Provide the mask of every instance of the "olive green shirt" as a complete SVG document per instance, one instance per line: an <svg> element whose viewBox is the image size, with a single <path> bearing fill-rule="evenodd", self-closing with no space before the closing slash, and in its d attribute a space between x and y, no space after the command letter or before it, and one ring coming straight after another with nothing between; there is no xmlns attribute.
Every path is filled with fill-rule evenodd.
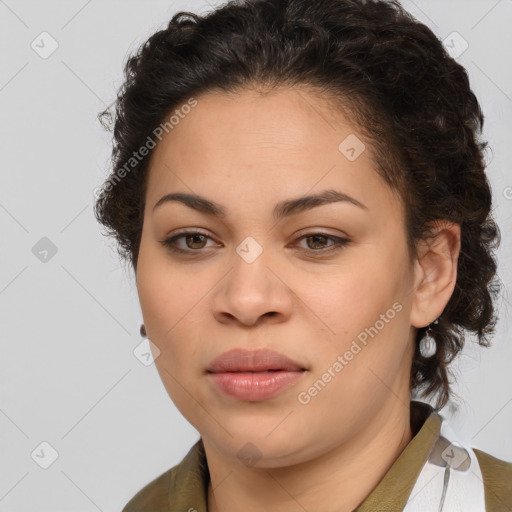
<svg viewBox="0 0 512 512"><path fill-rule="evenodd" d="M411 428L414 436L410 442L367 498L358 506L354 512L402 511L405 506L416 481L440 433L442 418L430 405L421 402L411 401ZM131 499L122 512L207 512L207 494L209 479L208 468L202 440L200 438L180 463L167 471L149 483ZM512 512L512 463L503 461L479 450L473 449L479 462L484 482L486 512Z"/></svg>

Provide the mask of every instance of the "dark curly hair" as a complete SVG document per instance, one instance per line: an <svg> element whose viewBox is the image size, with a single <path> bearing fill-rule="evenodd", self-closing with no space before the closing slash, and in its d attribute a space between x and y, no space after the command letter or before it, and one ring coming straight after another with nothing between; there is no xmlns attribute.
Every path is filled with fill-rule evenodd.
<svg viewBox="0 0 512 512"><path fill-rule="evenodd" d="M451 395L448 365L463 348L466 331L477 335L479 345L488 347L497 322L494 301L500 290L494 249L500 245L500 232L491 214L492 194L485 172L484 151L488 143L478 140L483 127L483 112L470 86L466 70L450 56L431 30L403 9L397 1L331 0L250 0L229 2L203 16L184 11L174 15L166 28L153 34L125 63L125 80L116 99L111 174L98 192L94 211L99 222L117 239L119 254L136 269L142 227L148 164L151 152L135 161L133 155L149 141L170 113L192 97L211 91L236 92L246 88L310 87L345 112L370 142L379 173L405 203L407 239L411 260L416 256L416 242L430 239L435 220L444 219L461 225L461 245L455 289L437 325L418 329L411 376L411 389L422 396L437 395L436 408L444 407ZM428 334L438 343L436 355L426 359L419 351L419 341ZM111 129L112 115L109 107L98 116L104 127Z"/></svg>

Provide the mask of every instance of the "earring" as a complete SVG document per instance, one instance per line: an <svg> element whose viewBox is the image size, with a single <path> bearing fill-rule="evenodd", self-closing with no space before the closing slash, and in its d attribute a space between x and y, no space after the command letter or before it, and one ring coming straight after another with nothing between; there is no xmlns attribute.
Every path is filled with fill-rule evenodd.
<svg viewBox="0 0 512 512"><path fill-rule="evenodd" d="M427 336L424 336L421 340L419 344L419 348L421 355L425 358L430 358L434 356L437 351L437 347L435 339L430 335L431 327L433 325L438 325L440 316L434 321L428 325L426 332Z"/></svg>
<svg viewBox="0 0 512 512"><path fill-rule="evenodd" d="M147 337L147 333L145 327L145 325L143 324L141 324L140 329L140 335L145 338Z"/></svg>
<svg viewBox="0 0 512 512"><path fill-rule="evenodd" d="M428 358L432 357L436 354L437 350L437 346L435 340L427 335L426 337L422 338L419 345L419 349L421 354L424 358Z"/></svg>
<svg viewBox="0 0 512 512"><path fill-rule="evenodd" d="M432 325L436 325L438 324L441 317L439 317L435 320L430 324L429 323L428 329L430 329Z"/></svg>

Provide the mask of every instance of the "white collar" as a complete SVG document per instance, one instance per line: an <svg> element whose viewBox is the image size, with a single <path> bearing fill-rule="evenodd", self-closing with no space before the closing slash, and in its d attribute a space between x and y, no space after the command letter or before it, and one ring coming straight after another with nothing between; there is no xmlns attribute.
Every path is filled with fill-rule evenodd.
<svg viewBox="0 0 512 512"><path fill-rule="evenodd" d="M458 440L447 419L440 415L442 419L440 434L411 492L403 512L485 512L485 501L483 479L477 457L471 448Z"/></svg>

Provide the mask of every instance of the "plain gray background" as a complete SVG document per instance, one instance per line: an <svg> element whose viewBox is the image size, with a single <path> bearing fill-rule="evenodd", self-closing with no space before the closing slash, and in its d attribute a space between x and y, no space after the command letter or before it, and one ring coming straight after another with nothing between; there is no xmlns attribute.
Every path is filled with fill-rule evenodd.
<svg viewBox="0 0 512 512"><path fill-rule="evenodd" d="M48 1L0 0L0 138L1 142L0 235L0 318L1 340L0 375L0 512L118 511L145 484L180 461L199 435L182 417L168 397L154 365L145 366L133 353L142 341L139 335L140 314L133 279L119 262L112 242L102 236L92 213L93 191L106 175L110 148L110 134L104 132L95 116L113 101L122 80L124 58L179 10L206 11L221 3L126 0ZM512 69L510 64L512 0L406 0L403 5L459 51L469 46L457 59L468 69L473 88L486 115L484 138L490 141L488 170L495 196L496 215L503 234L499 272L506 287L500 303L500 321L492 350L468 348L455 366L464 381L454 388L461 397L458 414L452 419L462 438L493 455L512 461L512 358L510 284L512 280L512 147ZM54 54L41 56L54 44L59 44Z"/></svg>

